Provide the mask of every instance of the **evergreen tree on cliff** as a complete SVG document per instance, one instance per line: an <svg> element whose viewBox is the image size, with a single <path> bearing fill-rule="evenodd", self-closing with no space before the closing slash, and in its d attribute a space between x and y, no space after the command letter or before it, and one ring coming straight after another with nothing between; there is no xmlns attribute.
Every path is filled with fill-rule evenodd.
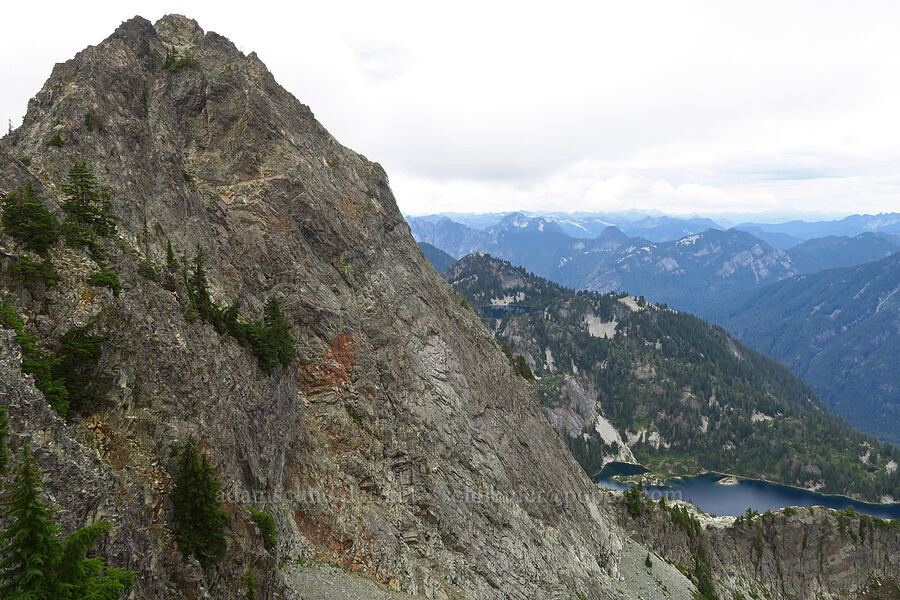
<svg viewBox="0 0 900 600"><path fill-rule="evenodd" d="M288 323L280 307L279 301L273 296L266 303L264 307L264 323L275 351L278 362L283 366L288 366L295 357L294 343L289 328Z"/></svg>
<svg viewBox="0 0 900 600"><path fill-rule="evenodd" d="M220 559L227 547L227 541L223 531L230 518L220 509L221 502L219 494L221 485L206 454L199 451L195 440L191 437L182 448L178 461L178 469L172 494L174 507L175 529L176 540L183 554L188 555L193 554L205 569Z"/></svg>
<svg viewBox="0 0 900 600"><path fill-rule="evenodd" d="M106 568L102 557L86 558L85 553L91 549L102 534L111 528L105 521L82 528L63 538L58 537L59 528L52 508L47 507L39 497L43 482L36 461L25 444L13 478L2 501L2 507L12 520L0 536L0 556L0 598L22 600L117 600L131 587L134 573L116 568Z"/></svg>
<svg viewBox="0 0 900 600"><path fill-rule="evenodd" d="M62 187L66 197L62 204L62 208L68 212L72 218L82 226L88 228L101 237L109 237L115 233L115 225L109 216L112 206L107 193L99 190L92 170L83 162L76 162L68 173L68 180Z"/></svg>

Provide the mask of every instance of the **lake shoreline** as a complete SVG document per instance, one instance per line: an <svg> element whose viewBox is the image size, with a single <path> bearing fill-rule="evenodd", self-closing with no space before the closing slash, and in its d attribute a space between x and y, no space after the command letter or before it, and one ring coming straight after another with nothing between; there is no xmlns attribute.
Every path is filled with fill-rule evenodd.
<svg viewBox="0 0 900 600"><path fill-rule="evenodd" d="M705 478L718 478L712 483L722 490L739 488L741 483L745 482L751 486L767 486L773 495L777 492L798 497L803 497L823 500L822 506L842 504L863 509L879 513L890 512L900 512L900 502L873 502L844 494L824 493L814 489L791 485L756 477L750 477L711 470L705 470L693 475L682 475L663 478L646 467L640 464L612 461L605 465L603 470L591 478L598 484L602 480L622 484L617 478L648 474L662 483L649 485L654 488L676 490L680 486L688 485L692 482L699 482ZM634 471L639 468L644 472L621 473L615 471L626 470ZM728 479L734 482L727 485L719 484L722 479ZM604 477L600 475L609 470L614 471ZM806 504L811 507L817 504Z"/></svg>
<svg viewBox="0 0 900 600"><path fill-rule="evenodd" d="M900 502L873 502L860 498L843 494L828 493L822 492L816 489L801 487L757 477L748 477L732 474L723 473L715 471L705 471L699 475L707 474L718 475L735 479L739 482L742 481L755 481L796 490L800 490L816 494L825 497L839 499L847 499L857 503L889 507L896 506L900 506Z"/></svg>

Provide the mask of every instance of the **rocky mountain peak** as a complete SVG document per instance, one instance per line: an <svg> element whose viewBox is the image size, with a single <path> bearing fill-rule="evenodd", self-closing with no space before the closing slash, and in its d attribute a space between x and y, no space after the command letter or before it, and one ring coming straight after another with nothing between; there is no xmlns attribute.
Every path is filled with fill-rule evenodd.
<svg viewBox="0 0 900 600"><path fill-rule="evenodd" d="M205 36L205 32L196 21L180 14L168 14L159 19L153 26L160 39L165 43L180 49L192 48L202 42ZM136 17L132 20L142 19L140 17ZM218 34L210 34L215 36Z"/></svg>
<svg viewBox="0 0 900 600"><path fill-rule="evenodd" d="M53 495L70 508L65 525L73 528L86 515L104 515L123 532L156 532L152 535L118 535L109 550L121 565L147 573L136 581L136 597L238 598L248 564L259 570L262 588L270 597L299 597L298 570L278 571L276 561L288 556L342 565L396 589L437 598L536 597L576 590L586 598L601 598L616 572L620 538L598 510L599 494L540 415L533 388L517 377L483 326L425 261L402 218L382 168L339 144L300 102L280 86L255 55L244 56L230 42L181 16L166 16L154 25L136 16L111 36L56 67L29 107L22 126L0 142L0 192L36 180L50 209L60 213L61 189L74 162L83 160L109 194L118 234L105 245L107 267L117 272L123 288L117 296L97 291L88 280L97 267L84 252L60 244L52 253L62 280L43 294L15 283L2 271L4 292L44 345L52 347L69 327L86 324L106 339L98 374L103 410L65 422L53 419L25 378L9 381L22 402L9 410L17 445L28 439L38 449L49 421L61 439L100 450L101 462L88 466L48 448L38 452ZM222 482L231 521L228 550L214 577L173 553L171 492L175 450L191 435L210 453ZM190 301L179 271L165 266L168 243L183 267L203 248L212 299L223 307L238 302L243 319L259 319L266 298L279 298L298 350L296 362L267 375L247 349L206 323L184 318ZM280 538L277 553L268 553L258 542L248 506L272 513ZM15 241L2 236L0 257L14 257ZM157 282L139 274L147 264L162 274ZM563 578L556 574L576 564L579 571Z"/></svg>

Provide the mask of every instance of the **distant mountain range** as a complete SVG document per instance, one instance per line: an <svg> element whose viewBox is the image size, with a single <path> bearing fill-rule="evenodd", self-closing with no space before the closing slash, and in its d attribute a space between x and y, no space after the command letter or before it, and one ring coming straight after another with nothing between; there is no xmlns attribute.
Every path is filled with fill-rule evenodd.
<svg viewBox="0 0 900 600"><path fill-rule="evenodd" d="M830 236L855 236L865 232L900 233L900 213L885 213L876 215L852 215L840 220L811 222L796 220L777 224L755 223L742 223L737 228L753 232L754 229L773 234L782 234L801 240Z"/></svg>
<svg viewBox="0 0 900 600"><path fill-rule="evenodd" d="M600 292L623 291L646 297L652 301L666 303L679 310L696 312L713 300L727 297L765 282L775 281L797 273L788 254L784 250L776 249L747 233L736 230L723 231L711 229L676 241L653 244L639 238L633 239L600 262L584 277L578 271L562 280L568 285ZM566 273L592 262L592 256L581 255L573 257L561 270Z"/></svg>
<svg viewBox="0 0 900 600"><path fill-rule="evenodd" d="M530 217L521 213L511 213L486 228L478 229L447 219L407 218L416 241L430 244L458 258L473 252L485 252L507 260L539 275L569 287L601 292L624 291L684 311L699 312L724 299L749 289L799 274L880 259L900 249L900 235L889 233L863 233L854 237L834 236L800 243L788 249L778 248L743 230L711 228L669 241L655 242L643 237L634 237L600 219L563 219L559 217ZM659 238L706 224L704 219L689 220L649 217L631 224L644 230L656 228ZM598 235L590 238L573 237L568 232L577 222Z"/></svg>
<svg viewBox="0 0 900 600"><path fill-rule="evenodd" d="M808 240L788 250L795 268L801 273L813 273L836 267L844 267L857 265L882 259L900 250L900 234L864 232L854 237L844 236L830 236Z"/></svg>
<svg viewBox="0 0 900 600"><path fill-rule="evenodd" d="M629 295L575 292L482 253L456 261L444 274L450 284L468 300L497 338L523 356L538 379L540 398L545 414L585 469L593 475L609 460L638 460L661 475L687 474L707 470L735 473L839 493L856 491L872 501L888 495L900 498L900 474L890 466L900 460L900 452L854 430L828 412L812 390L780 364L743 345L723 330L688 314L663 309Z"/></svg>
<svg viewBox="0 0 900 600"><path fill-rule="evenodd" d="M406 217L422 222L436 223L445 218L475 229L489 230L511 215L516 214L529 218L538 218L555 222L563 233L576 238L593 238L600 234L608 227L616 227L630 237L642 237L653 242L672 241L711 229L728 229L724 222L704 217L674 217L657 214L647 215L634 210L616 213L560 213L552 212L540 214L526 213L442 213L416 217ZM885 213L876 215L853 215L839 220L823 221L805 221L797 220L781 223L742 222L733 228L748 232L776 248L787 249L809 239L830 236L844 236L853 237L866 232L899 234L900 230L900 213Z"/></svg>
<svg viewBox="0 0 900 600"><path fill-rule="evenodd" d="M706 317L723 325L750 346L788 365L793 372L808 382L833 409L858 427L900 445L900 253L887 258L853 267L829 270L809 275L796 276L752 290L701 313Z"/></svg>

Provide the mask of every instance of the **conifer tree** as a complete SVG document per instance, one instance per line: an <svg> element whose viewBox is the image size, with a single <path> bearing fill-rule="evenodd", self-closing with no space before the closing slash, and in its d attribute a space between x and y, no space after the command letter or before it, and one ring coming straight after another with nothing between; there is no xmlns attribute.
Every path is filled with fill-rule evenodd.
<svg viewBox="0 0 900 600"><path fill-rule="evenodd" d="M245 586L245 596L246 600L256 600L256 580L253 568L250 566L246 576L242 577L242 580Z"/></svg>
<svg viewBox="0 0 900 600"><path fill-rule="evenodd" d="M189 276L186 268L181 272L190 303L185 312L185 317L191 321L198 316L203 320L212 324L219 334L231 334L241 345L249 345L257 358L261 369L267 373L271 373L277 365L289 366L295 357L295 347L288 323L277 299L273 297L266 302L263 313L263 318L255 321L245 321L240 318L239 304L235 302L226 308L222 308L213 301L209 293L207 276L205 268L205 253L198 244L196 254L193 260L193 271Z"/></svg>
<svg viewBox="0 0 900 600"><path fill-rule="evenodd" d="M202 319L207 320L212 316L213 310L213 303L208 288L208 282L205 267L205 254L202 248L198 245L196 254L194 260L194 269L188 284L188 294L192 304Z"/></svg>
<svg viewBox="0 0 900 600"><path fill-rule="evenodd" d="M12 523L0 534L0 553L4 557L0 561L0 598L28 597L29 591L35 598L50 598L49 594L55 589L55 566L60 561L61 549L57 538L58 528L51 510L40 501L41 478L34 459L26 444L22 449L20 461L10 487L2 501L4 512L12 517Z"/></svg>
<svg viewBox="0 0 900 600"><path fill-rule="evenodd" d="M224 328L231 336L235 338L237 342L243 345L247 345L248 341L247 336L248 335L246 323L242 322L240 318L240 306L238 302L234 302L221 312L221 318Z"/></svg>
<svg viewBox="0 0 900 600"><path fill-rule="evenodd" d="M63 538L57 536L59 530L53 510L40 500L40 491L43 484L40 471L26 444L23 448L15 475L2 501L2 507L12 520L10 524L0 535L0 556L0 598L47 600L117 600L131 587L134 573L116 568L106 568L102 557L85 558L85 554L110 527L104 521L78 530Z"/></svg>
<svg viewBox="0 0 900 600"><path fill-rule="evenodd" d="M69 246L87 248L90 255L97 263L102 265L106 255L104 248L96 241L95 236L108 237L115 233L115 225L110 215L112 207L108 193L104 190L99 190L92 171L84 162L76 162L70 170L67 181L62 187L66 197L61 206L69 214L61 227Z"/></svg>
<svg viewBox="0 0 900 600"><path fill-rule="evenodd" d="M519 354L520 355L516 355L514 365L514 371L520 376L527 380L534 380L534 376L525 359L523 355Z"/></svg>
<svg viewBox="0 0 900 600"><path fill-rule="evenodd" d="M83 162L76 162L69 171L68 181L61 186L67 198L61 203L64 210L83 226L93 228L95 223L99 223L104 216L100 205L99 207L100 195L97 189L97 182L94 176L94 172ZM99 231L95 233L102 235Z"/></svg>
<svg viewBox="0 0 900 600"><path fill-rule="evenodd" d="M223 530L229 519L227 515L220 509L221 501L219 495L221 485L215 474L206 454L198 451L196 442L192 436L182 448L178 461L178 469L172 494L174 507L175 531L175 538L183 554L193 554L205 569L220 559L228 546Z"/></svg>
<svg viewBox="0 0 900 600"><path fill-rule="evenodd" d="M265 303L263 321L266 328L269 340L273 347L275 356L281 365L288 366L295 357L294 339L291 335L287 321L281 309L278 300L273 296Z"/></svg>
<svg viewBox="0 0 900 600"><path fill-rule="evenodd" d="M36 338L25 329L24 320L4 301L0 301L0 326L13 329L16 333L16 341L19 345L22 352L22 371L34 375L35 386L44 394L46 401L64 418L68 410L68 393L63 379L54 374L59 362L58 358L51 352L44 351L38 348Z"/></svg>
<svg viewBox="0 0 900 600"><path fill-rule="evenodd" d="M267 550L271 550L275 548L277 543L277 531L274 519L270 514L252 507L248 507L250 513L257 525L263 537L264 545Z"/></svg>
<svg viewBox="0 0 900 600"><path fill-rule="evenodd" d="M264 307L263 319L246 325L246 335L254 353L257 357L260 367L267 373L271 373L277 365L288 366L293 360L295 356L294 340L290 333L288 324L276 298L272 297L266 303Z"/></svg>
<svg viewBox="0 0 900 600"><path fill-rule="evenodd" d="M0 222L7 233L22 240L25 247L43 255L56 242L59 236L59 222L47 209L33 188L31 181L27 181L22 187L2 198L3 215Z"/></svg>
<svg viewBox="0 0 900 600"><path fill-rule="evenodd" d="M171 241L167 241L166 256L166 261L167 269L171 271L177 270L178 265L174 255L173 249L171 243Z"/></svg>
<svg viewBox="0 0 900 600"><path fill-rule="evenodd" d="M67 391L68 409L80 412L89 406L90 402L97 399L97 393L95 386L97 367L102 351L102 347L105 337L87 334L88 326L71 328L61 339L59 354L59 361L53 366L53 376L63 381Z"/></svg>
<svg viewBox="0 0 900 600"><path fill-rule="evenodd" d="M60 598L100 600L117 600L121 598L124 591L129 590L133 582L134 572L105 566L105 559L101 557L86 558L85 554L93 547L99 537L111 529L110 525L104 521L79 529L62 540L62 558L58 567L58 575L61 582L60 588L64 595Z"/></svg>
<svg viewBox="0 0 900 600"><path fill-rule="evenodd" d="M88 228L101 237L107 237L115 233L115 226L109 215L112 206L108 195L105 191L99 190L92 170L83 161L75 163L68 173L68 180L62 187L66 197L62 204L62 208L67 211L76 222L82 226Z"/></svg>

